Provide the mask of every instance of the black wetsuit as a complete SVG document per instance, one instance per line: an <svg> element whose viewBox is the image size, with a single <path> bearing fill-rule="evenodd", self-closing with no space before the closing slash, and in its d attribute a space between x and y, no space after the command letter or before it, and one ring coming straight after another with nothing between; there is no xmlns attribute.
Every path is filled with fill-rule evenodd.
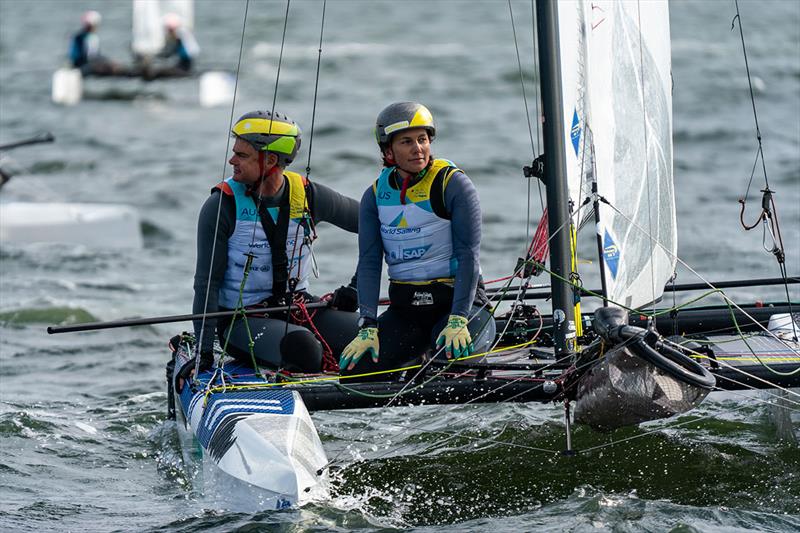
<svg viewBox="0 0 800 533"><path fill-rule="evenodd" d="M277 314L267 318L248 318L249 336L243 320L237 319L230 328L231 319L207 319L204 324L199 320L194 323L195 335L199 339L201 353L211 352L215 331L219 333L222 346L230 331L227 349L228 353L249 363L251 359L248 343L251 336L255 343L254 352L260 364L275 368L288 366L292 369L309 372L318 371L323 349L307 328L286 322L284 314ZM228 239L233 233L236 224L235 199L215 189L202 207L199 217L197 241L197 261L194 282L193 313L212 312L225 309L218 306L219 290L226 270L228 258ZM349 232L358 232L358 202L323 185L311 182L307 188L309 207L314 223L329 222ZM358 313L324 308L314 310L314 324L330 347L335 359L357 332ZM288 186L285 182L275 197L261 199L261 208L273 207L288 208L289 202ZM206 291L210 277L210 289L206 307ZM216 233L216 242L213 262L211 258ZM270 305L278 297L271 297L265 304ZM218 227L216 223L218 208L220 209Z"/></svg>

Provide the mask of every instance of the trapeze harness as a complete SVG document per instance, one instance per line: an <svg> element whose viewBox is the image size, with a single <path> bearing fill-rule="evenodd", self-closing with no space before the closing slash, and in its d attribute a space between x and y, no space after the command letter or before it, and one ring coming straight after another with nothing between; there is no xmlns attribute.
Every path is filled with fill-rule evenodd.
<svg viewBox="0 0 800 533"><path fill-rule="evenodd" d="M267 298L286 294L288 289L292 292L307 289L311 267L311 255L309 247L313 233L312 229L313 223L307 205L307 178L290 171L284 171L289 189L289 208L270 207L259 211L246 185L230 178L215 186L224 194L235 197L236 225L228 243L228 257L227 266L219 293L219 306L233 309L258 303ZM247 254L252 254L253 258L246 282L242 288Z"/></svg>
<svg viewBox="0 0 800 533"><path fill-rule="evenodd" d="M400 190L392 187L391 182L396 171L395 167L385 168L373 185L377 206L381 237L390 280L390 297L395 307L442 305L448 309L452 302L452 290L458 263L453 251L450 216L444 207L444 189L454 173L460 171L450 160L435 159L421 180L412 186L403 185ZM418 290L420 285L426 285L425 291Z"/></svg>
<svg viewBox="0 0 800 533"><path fill-rule="evenodd" d="M443 159L436 159L418 183L398 191L390 185L390 180L395 172L395 167L384 168L373 186L377 204L381 235L389 276L392 281L416 283L447 279L451 281L455 275L458 264L453 254L450 217L444 207L444 189L454 173L460 170L451 162Z"/></svg>

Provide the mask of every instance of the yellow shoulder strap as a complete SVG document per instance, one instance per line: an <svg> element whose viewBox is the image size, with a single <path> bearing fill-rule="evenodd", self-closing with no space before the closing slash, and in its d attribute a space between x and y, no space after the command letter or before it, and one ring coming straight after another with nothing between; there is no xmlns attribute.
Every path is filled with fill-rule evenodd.
<svg viewBox="0 0 800 533"><path fill-rule="evenodd" d="M289 186L289 195L290 219L295 219L302 218L307 208L307 201L305 188L308 183L307 179L299 174L294 172L284 170L284 174L287 178Z"/></svg>
<svg viewBox="0 0 800 533"><path fill-rule="evenodd" d="M450 180L450 179L454 173L461 170L451 161L443 159L436 159L431 169L430 173L435 177L442 168L448 167L452 167L443 178L442 187L443 192Z"/></svg>

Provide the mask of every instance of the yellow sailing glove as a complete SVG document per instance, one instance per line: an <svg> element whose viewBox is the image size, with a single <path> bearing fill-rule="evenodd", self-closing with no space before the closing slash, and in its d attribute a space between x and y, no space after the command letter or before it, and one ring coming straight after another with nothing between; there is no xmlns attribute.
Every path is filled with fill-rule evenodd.
<svg viewBox="0 0 800 533"><path fill-rule="evenodd" d="M457 359L469 356L474 350L474 348L470 334L467 328L468 321L467 318L459 315L450 315L446 326L441 332L436 342L437 348L445 347L446 355L448 359L453 358Z"/></svg>
<svg viewBox="0 0 800 533"><path fill-rule="evenodd" d="M364 327L359 330L357 335L344 349L341 355L339 363L340 370L347 369L351 371L365 353L371 353L373 362L377 363L379 356L379 348L378 331L377 327Z"/></svg>

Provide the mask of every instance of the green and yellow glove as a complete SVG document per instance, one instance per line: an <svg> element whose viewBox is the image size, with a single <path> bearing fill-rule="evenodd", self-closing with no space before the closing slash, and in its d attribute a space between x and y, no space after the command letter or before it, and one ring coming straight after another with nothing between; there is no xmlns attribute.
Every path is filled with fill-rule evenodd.
<svg viewBox="0 0 800 533"><path fill-rule="evenodd" d="M468 321L467 318L459 315L450 315L446 326L441 332L436 342L437 348L445 347L446 355L448 359L454 358L457 359L469 356L474 350L474 348L470 334L467 328Z"/></svg>
<svg viewBox="0 0 800 533"><path fill-rule="evenodd" d="M377 363L379 358L379 348L378 331L377 327L364 327L359 330L357 335L344 349L341 355L339 363L340 370L347 369L351 371L365 353L371 353L373 362Z"/></svg>

